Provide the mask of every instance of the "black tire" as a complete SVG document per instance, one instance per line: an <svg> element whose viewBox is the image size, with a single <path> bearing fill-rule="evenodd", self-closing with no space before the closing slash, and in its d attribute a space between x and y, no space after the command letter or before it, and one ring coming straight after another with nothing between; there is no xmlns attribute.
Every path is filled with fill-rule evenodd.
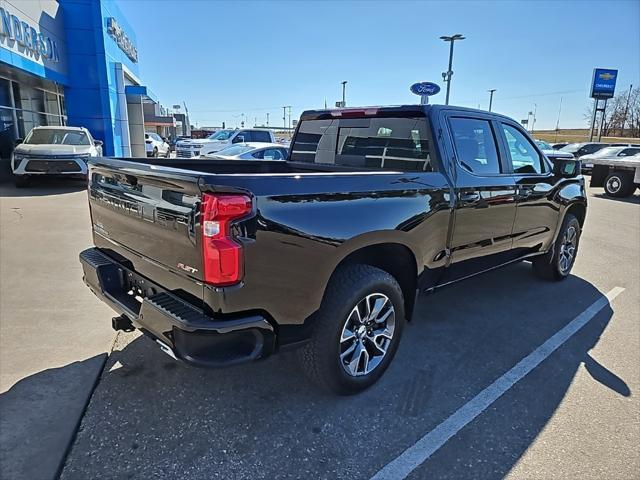
<svg viewBox="0 0 640 480"><path fill-rule="evenodd" d="M170 158L170 154L171 152L170 148L167 148L165 155L165 158Z"/></svg>
<svg viewBox="0 0 640 480"><path fill-rule="evenodd" d="M532 264L534 273L539 277L546 280L557 281L562 280L568 277L575 261L578 251L581 230L580 223L573 214L567 213L564 219L557 238L551 251L546 254L534 258ZM566 261L568 253L567 241L571 234L572 228L575 235L575 240L571 257L567 264L562 261L563 254Z"/></svg>
<svg viewBox="0 0 640 480"><path fill-rule="evenodd" d="M14 183L17 188L24 188L29 186L31 178L27 175L14 175Z"/></svg>
<svg viewBox="0 0 640 480"><path fill-rule="evenodd" d="M607 176L604 183L604 189L606 194L613 197L621 198L630 196L634 191L636 187L633 181L632 175L628 172L614 171Z"/></svg>
<svg viewBox="0 0 640 480"><path fill-rule="evenodd" d="M301 364L307 376L322 388L341 395L355 394L374 384L382 375L392 360L397 350L405 321L403 294L395 278L383 270L371 266L358 264L341 267L332 277L319 310L314 316L311 341L298 351ZM383 330L382 324L371 321L372 332L359 331L366 327L363 323L354 333L352 345L355 345L350 363L348 356L342 361L341 354L347 354L348 346L341 339L346 327L354 317L354 310L364 302L373 302L375 306L377 299L385 302L382 308L388 314L384 323L385 333L393 320L391 339L386 344L386 352L381 355L375 355L376 351L381 352L380 348L375 348L369 335ZM351 365L356 365L356 371L362 364L366 370L370 358L373 365L370 372L354 376L347 371ZM373 351L374 355L367 354L365 360L360 353L354 363L358 348ZM387 337L379 339L385 344ZM394 310L389 313L391 306Z"/></svg>
<svg viewBox="0 0 640 480"><path fill-rule="evenodd" d="M158 158L158 148L156 147L154 147L152 155L153 158Z"/></svg>

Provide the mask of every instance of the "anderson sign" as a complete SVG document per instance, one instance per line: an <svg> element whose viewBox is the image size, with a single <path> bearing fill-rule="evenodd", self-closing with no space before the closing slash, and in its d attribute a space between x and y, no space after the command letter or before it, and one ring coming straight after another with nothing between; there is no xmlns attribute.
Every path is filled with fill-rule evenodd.
<svg viewBox="0 0 640 480"><path fill-rule="evenodd" d="M59 55L57 43L52 39L15 15L0 7L0 36L7 41L9 48L13 48L17 45L17 49L21 54L35 57L36 60L42 59L54 62L59 62Z"/></svg>

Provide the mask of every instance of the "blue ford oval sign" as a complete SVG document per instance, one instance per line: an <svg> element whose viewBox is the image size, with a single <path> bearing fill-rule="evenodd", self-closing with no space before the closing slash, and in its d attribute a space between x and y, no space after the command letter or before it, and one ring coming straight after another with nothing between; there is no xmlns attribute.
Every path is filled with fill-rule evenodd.
<svg viewBox="0 0 640 480"><path fill-rule="evenodd" d="M413 84L410 88L411 92L417 95L423 96L423 95L427 96L431 96L435 95L440 92L440 88L437 84L429 82L420 82Z"/></svg>

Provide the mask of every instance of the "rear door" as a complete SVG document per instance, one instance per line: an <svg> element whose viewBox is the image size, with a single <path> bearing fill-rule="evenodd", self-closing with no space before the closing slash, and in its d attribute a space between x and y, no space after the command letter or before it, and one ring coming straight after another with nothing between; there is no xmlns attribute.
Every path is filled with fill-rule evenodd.
<svg viewBox="0 0 640 480"><path fill-rule="evenodd" d="M456 191L453 232L450 241L450 263L444 282L456 280L485 270L506 262L513 258L512 247L512 234L516 211L516 184L507 167L504 156L499 147L496 123L491 116L475 113L467 114L453 113L445 116L450 133L453 150L452 154L456 163L455 174Z"/></svg>

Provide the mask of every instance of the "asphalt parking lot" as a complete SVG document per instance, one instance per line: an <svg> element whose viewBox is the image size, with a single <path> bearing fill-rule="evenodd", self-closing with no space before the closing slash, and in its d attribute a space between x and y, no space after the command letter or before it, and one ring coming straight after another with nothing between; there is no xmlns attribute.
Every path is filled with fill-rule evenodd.
<svg viewBox="0 0 640 480"><path fill-rule="evenodd" d="M640 478L640 440L640 196L624 200L603 198L600 189L593 189L578 258L571 277L560 283L547 283L532 277L529 264L520 263L422 297L414 320L406 330L396 358L378 385L355 397L334 397L319 391L306 380L290 352L257 363L223 370L200 370L174 362L151 341L134 333L118 334L61 471L61 479L119 478L342 478L367 479L384 470L399 479L394 460L465 407L477 395L614 289L618 294L527 375L465 424L412 470L408 478L617 479ZM82 189L54 183L19 191L5 185L0 196L2 229L2 305L0 369L2 417L10 412L14 420L2 420L2 458L9 458L11 478L53 478L38 465L38 432L64 427L83 407L115 335L109 330L111 314L81 283L77 254L90 240L86 195ZM6 432L21 424L19 404L27 400L39 407L32 431ZM47 212L45 229L32 230L43 223L41 212ZM39 382L54 368L58 376ZM36 387L46 385L48 397ZM67 445L57 445L63 456ZM41 356L19 353L39 351Z"/></svg>

